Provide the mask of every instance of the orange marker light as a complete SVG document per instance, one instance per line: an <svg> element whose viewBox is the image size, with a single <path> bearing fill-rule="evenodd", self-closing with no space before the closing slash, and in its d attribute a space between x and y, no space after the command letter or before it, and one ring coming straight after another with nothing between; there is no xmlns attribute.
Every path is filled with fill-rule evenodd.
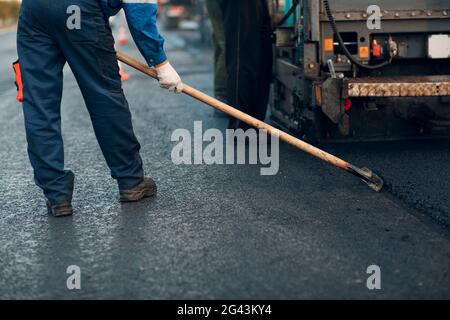
<svg viewBox="0 0 450 320"><path fill-rule="evenodd" d="M327 52L333 52L334 50L334 39L332 38L326 38L324 42L324 51Z"/></svg>
<svg viewBox="0 0 450 320"><path fill-rule="evenodd" d="M315 101L318 106L321 106L322 104L322 98L321 89L320 85L316 84L314 85L315 93Z"/></svg>
<svg viewBox="0 0 450 320"><path fill-rule="evenodd" d="M378 44L377 40L373 40L371 47L371 51L373 56L374 57L378 58L382 56L382 48L380 44Z"/></svg>
<svg viewBox="0 0 450 320"><path fill-rule="evenodd" d="M359 50L359 54L360 58L369 58L370 50L369 52L369 47L367 46L361 46Z"/></svg>

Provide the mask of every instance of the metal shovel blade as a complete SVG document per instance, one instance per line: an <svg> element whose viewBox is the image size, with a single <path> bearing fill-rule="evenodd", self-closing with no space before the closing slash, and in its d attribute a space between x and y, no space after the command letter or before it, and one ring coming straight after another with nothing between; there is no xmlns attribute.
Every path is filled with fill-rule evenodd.
<svg viewBox="0 0 450 320"><path fill-rule="evenodd" d="M355 166L351 165L350 165L348 171L358 177L363 181L371 188L377 192L379 192L383 189L384 185L384 182L382 178L377 175L372 171L369 169L365 167L363 168L359 168Z"/></svg>

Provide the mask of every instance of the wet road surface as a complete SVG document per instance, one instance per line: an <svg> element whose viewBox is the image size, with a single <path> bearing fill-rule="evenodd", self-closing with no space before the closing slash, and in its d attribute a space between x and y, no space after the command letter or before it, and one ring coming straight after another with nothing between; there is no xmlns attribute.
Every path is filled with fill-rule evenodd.
<svg viewBox="0 0 450 320"><path fill-rule="evenodd" d="M154 81L129 69L133 79L123 85L133 113L136 133L143 147L142 155L147 173L159 183L159 196L136 204L119 204L117 187L111 178L94 136L87 111L70 70L66 69L62 114L67 167L76 172L75 213L73 218L55 219L48 217L40 190L34 185L26 151L22 111L16 103L10 63L15 57L15 35L11 32L0 34L0 232L0 298L76 298L205 299L352 298L450 298L450 197L450 158L448 141L335 145L325 146L328 150L357 164L365 165L381 173L391 185L391 191L377 194L352 177L283 144L280 149L280 173L275 176L260 176L259 166L246 165L220 166L194 165L175 166L171 160L171 134L178 128L193 130L194 121L203 121L203 128L226 128L226 119L215 116L212 110L187 97L163 92ZM202 50L193 37L182 33L166 33L168 56L186 83L212 94L211 52ZM71 265L80 266L82 275L81 291L69 291L66 287L66 268ZM369 291L366 286L367 268L370 264L380 266L382 273L382 290ZM131 45L125 51L140 58Z"/></svg>

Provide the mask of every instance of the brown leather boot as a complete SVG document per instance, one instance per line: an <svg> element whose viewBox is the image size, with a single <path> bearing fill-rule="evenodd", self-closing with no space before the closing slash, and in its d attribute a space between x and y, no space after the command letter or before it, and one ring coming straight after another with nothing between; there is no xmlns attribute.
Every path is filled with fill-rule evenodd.
<svg viewBox="0 0 450 320"><path fill-rule="evenodd" d="M145 178L140 184L133 188L125 190L120 190L120 202L137 202L145 198L151 197L157 195L157 187L155 182L150 178Z"/></svg>
<svg viewBox="0 0 450 320"><path fill-rule="evenodd" d="M73 209L70 201L66 201L62 203L56 205L52 205L48 200L46 203L47 204L48 214L49 214L55 217L64 217L73 215Z"/></svg>

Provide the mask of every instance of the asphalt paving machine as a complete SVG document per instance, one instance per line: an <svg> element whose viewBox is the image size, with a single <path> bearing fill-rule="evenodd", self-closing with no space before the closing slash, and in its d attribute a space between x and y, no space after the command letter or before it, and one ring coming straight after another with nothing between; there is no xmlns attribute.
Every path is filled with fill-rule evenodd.
<svg viewBox="0 0 450 320"><path fill-rule="evenodd" d="M273 121L281 127L292 131L312 141L335 140L378 140L444 136L449 136L450 130L450 0L269 0L270 9L284 17L276 30L274 71L275 77L271 101L271 116Z"/></svg>

